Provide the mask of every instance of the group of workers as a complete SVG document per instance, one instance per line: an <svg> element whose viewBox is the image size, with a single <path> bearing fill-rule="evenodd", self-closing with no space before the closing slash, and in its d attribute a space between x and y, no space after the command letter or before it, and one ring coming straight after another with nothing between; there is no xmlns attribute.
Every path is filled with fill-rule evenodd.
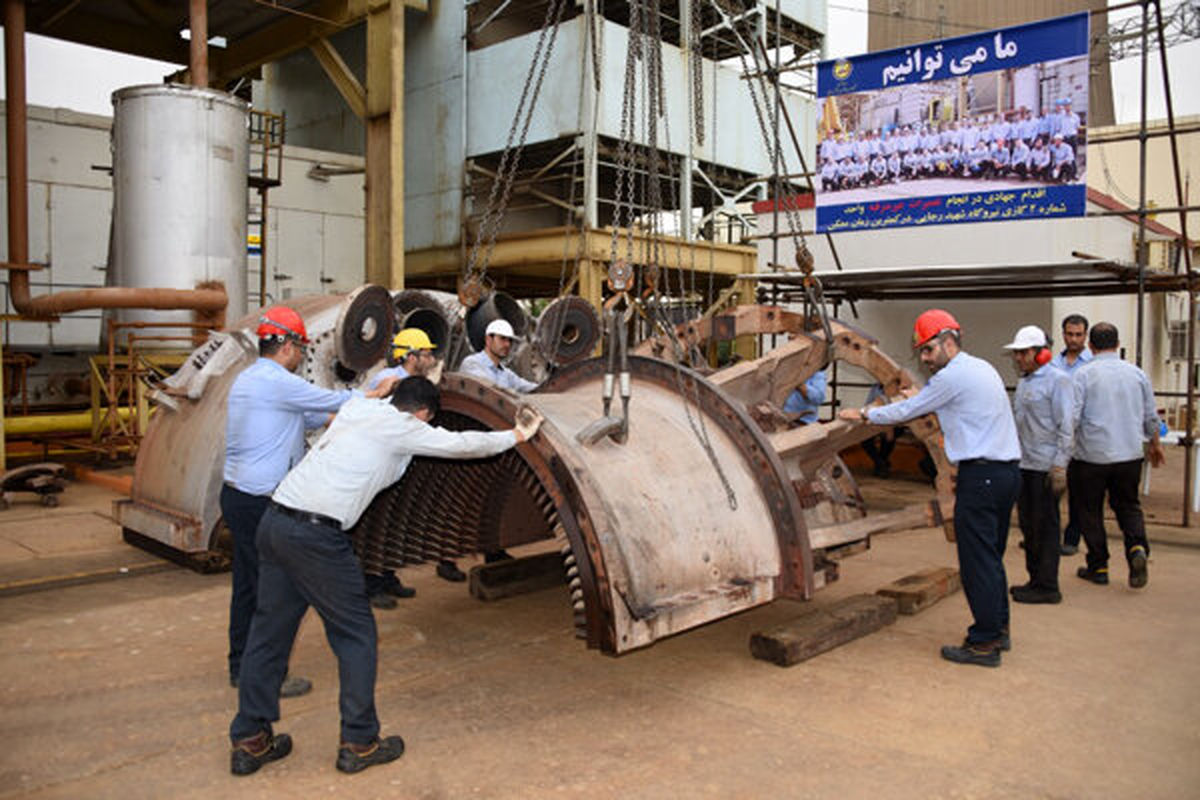
<svg viewBox="0 0 1200 800"><path fill-rule="evenodd" d="M1013 177L1024 180L1064 183L1073 181L1077 174L1080 121L1068 98L1059 103L1054 113L1045 108L1038 118L1025 108L1004 115L996 114L945 123L925 123L891 129L881 128L826 137L818 147L822 190L826 192L934 177L995 179Z"/></svg>
<svg viewBox="0 0 1200 800"><path fill-rule="evenodd" d="M542 417L525 407L512 430L452 432L430 424L440 409L438 383L443 365L425 331L401 329L393 338L394 365L376 373L365 391L320 389L293 373L304 361L309 340L301 315L286 306L274 306L263 313L256 329L260 357L235 378L228 397L225 462L220 506L234 541L233 584L229 625L229 676L238 693L238 711L230 727L232 774L246 775L290 754L292 738L272 729L280 714L280 699L309 692L311 681L287 674L288 660L302 618L310 606L318 613L339 666L341 735L335 763L339 771L350 773L395 760L405 751L401 736L381 737L374 699L377 657L376 627L371 607L381 595L412 596L393 574L366 575L347 535L377 493L400 480L414 456L472 460L498 454L536 435ZM515 335L509 322L495 319L485 330L485 349L465 359L460 370L519 392L534 388L502 364ZM305 430L326 428L305 454Z"/></svg>
<svg viewBox="0 0 1200 800"><path fill-rule="evenodd" d="M1149 548L1138 493L1144 459L1157 468L1165 462L1153 392L1146 374L1118 356L1118 330L1111 323L1098 323L1088 331L1086 318L1073 314L1062 321L1066 348L1056 356L1044 331L1036 326L1023 326L1006 346L1021 377L1011 405L1002 378L988 362L964 351L960 324L946 310L932 309L917 317L912 344L932 376L922 389L906 391L901 401L839 411L840 419L880 425L897 425L931 413L938 415L948 460L957 465L953 519L962 585L973 619L962 644L943 646L941 656L953 662L995 667L1001 664L1001 653L1011 648L1009 598L1022 603L1059 603L1062 599L1058 581L1060 542L1059 498L1067 491L1071 523L1081 531L1089 551L1077 577L1101 585L1109 583L1109 554L1102 516L1106 495L1123 533L1129 585L1137 589L1147 585ZM1023 536L1028 582L1009 588L1003 560L1014 503Z"/></svg>
<svg viewBox="0 0 1200 800"><path fill-rule="evenodd" d="M381 736L374 698L378 641L371 606L374 595L412 596L393 574L365 575L347 534L377 493L401 479L413 456L465 459L493 456L535 436L542 418L527 408L510 431L451 432L430 424L441 406L437 385L443 366L426 332L406 328L392 340L394 365L376 373L365 391L319 389L295 374L309 346L304 320L293 309L278 305L263 312L257 327L259 358L235 378L228 397L224 483L219 504L234 539L233 588L229 622L229 678L238 691L238 711L231 725L231 772L243 776L290 754L292 743L288 734L274 733L281 699L310 691L311 681L288 674L288 660L302 617L311 606L323 621L327 639L339 663L341 732L336 769L350 773L398 759L405 749L401 736ZM1090 350L1083 346L1088 322L1075 314L1062 323L1066 349L1055 357L1044 332L1032 325L1021 329L1008 348L1022 377L1012 406L999 375L987 362L965 352L959 323L946 311L933 309L917 317L913 337L922 362L933 374L926 386L891 404L873 397L873 404L840 412L839 417L878 425L896 425L928 413L936 413L945 436L946 455L958 468L954 520L963 587L974 619L962 644L942 647L942 657L954 662L998 666L1001 652L1011 647L1007 579L1002 562L1013 504L1017 505L1030 581L1011 588L1015 602L1057 603L1059 548L1069 546L1072 525L1087 541L1087 563L1078 576L1094 583L1107 584L1109 556L1101 511L1107 493L1124 535L1131 587L1145 587L1149 552L1137 491L1145 443L1152 466L1163 463L1158 421L1148 378L1119 358L1116 327L1102 322L1089 331ZM492 321L485 333L484 349L462 361L460 370L519 393L536 388L506 367L515 332L506 320ZM817 373L791 396L787 410L813 422L824 398L824 372ZM1070 492L1068 540L1059 545L1059 495ZM324 432L305 454L305 430L324 427Z"/></svg>

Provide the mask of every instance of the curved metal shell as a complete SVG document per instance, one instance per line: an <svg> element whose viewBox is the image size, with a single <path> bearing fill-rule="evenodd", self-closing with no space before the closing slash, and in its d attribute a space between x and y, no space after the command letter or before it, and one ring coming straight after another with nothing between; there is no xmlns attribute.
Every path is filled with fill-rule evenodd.
<svg viewBox="0 0 1200 800"><path fill-rule="evenodd" d="M474 463L415 458L401 482L380 495L354 534L358 550L368 566L394 567L410 560L481 549L491 543L515 544L561 532L569 544L568 578L582 607L582 631L591 646L614 654L649 644L657 639L784 596L808 597L813 585L803 511L780 460L744 409L698 375L653 359L630 359L636 409L625 445L606 440L584 448L574 437L599 414L603 364L597 359L566 368L535 393L520 398L463 375L448 375L443 385L443 413L462 418L456 426L511 427L520 403L532 405L546 417L539 436L518 448L519 464L500 456ZM701 428L737 499L733 508L689 418ZM425 521L435 521L437 545L420 547L415 540L431 537ZM456 514L445 513L451 503L464 510Z"/></svg>

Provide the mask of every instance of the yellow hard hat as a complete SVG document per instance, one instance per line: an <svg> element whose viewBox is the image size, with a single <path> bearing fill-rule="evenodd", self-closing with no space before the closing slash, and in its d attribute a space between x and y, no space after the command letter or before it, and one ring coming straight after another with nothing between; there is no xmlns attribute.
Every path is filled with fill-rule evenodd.
<svg viewBox="0 0 1200 800"><path fill-rule="evenodd" d="M428 335L424 330L417 328L406 328L397 333L393 339L393 357L399 360L405 358L411 350L435 350L436 346L430 339Z"/></svg>

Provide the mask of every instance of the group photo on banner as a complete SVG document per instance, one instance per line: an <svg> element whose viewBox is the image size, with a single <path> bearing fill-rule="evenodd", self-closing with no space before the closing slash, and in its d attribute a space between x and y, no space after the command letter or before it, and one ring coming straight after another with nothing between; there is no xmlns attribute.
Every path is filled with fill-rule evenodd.
<svg viewBox="0 0 1200 800"><path fill-rule="evenodd" d="M1086 199L1086 133L1089 80L1088 13L823 62L818 66L818 93L816 205L818 231L829 232L921 225L1083 215Z"/></svg>

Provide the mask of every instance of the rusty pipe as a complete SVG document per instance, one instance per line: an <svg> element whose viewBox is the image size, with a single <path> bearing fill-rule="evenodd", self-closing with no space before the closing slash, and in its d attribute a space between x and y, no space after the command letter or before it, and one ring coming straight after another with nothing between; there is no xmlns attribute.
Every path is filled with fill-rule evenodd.
<svg viewBox="0 0 1200 800"><path fill-rule="evenodd" d="M207 88L209 84L208 59L208 51L207 0L190 0L189 16L190 26L189 68L190 80L193 86Z"/></svg>
<svg viewBox="0 0 1200 800"><path fill-rule="evenodd" d="M9 245L8 261L16 266L28 264L28 190L25 34L25 4L20 0L4 0L4 33L6 80L6 112L7 214ZM192 310L215 315L225 309L228 299L223 287L192 290L148 288L122 288L110 287L69 291L31 297L29 273L26 269L14 268L9 271L10 296L14 310L26 317L48 317L80 310L110 308L140 308L174 310Z"/></svg>
<svg viewBox="0 0 1200 800"><path fill-rule="evenodd" d="M4 13L4 28L6 87L6 133L8 260L11 264L24 265L28 263L28 188L25 53L24 47L25 25L25 5L23 0L5 0ZM19 297L29 298L29 273L22 269L11 269L9 273L10 288L15 306Z"/></svg>

